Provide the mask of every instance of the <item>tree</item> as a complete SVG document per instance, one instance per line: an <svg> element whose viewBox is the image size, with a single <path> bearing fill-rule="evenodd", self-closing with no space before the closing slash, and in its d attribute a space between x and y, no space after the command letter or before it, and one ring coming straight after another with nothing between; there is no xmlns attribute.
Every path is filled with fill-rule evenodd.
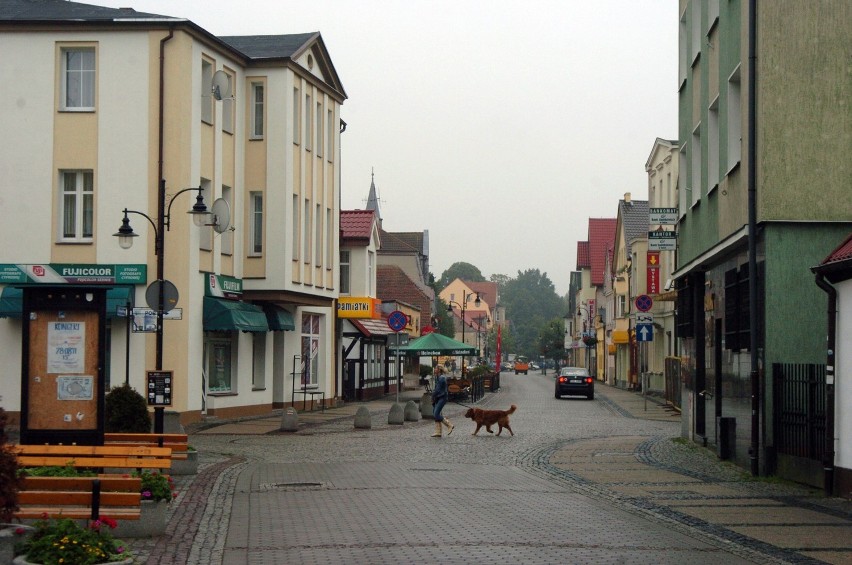
<svg viewBox="0 0 852 565"><path fill-rule="evenodd" d="M529 269L523 272L518 272L517 278L508 280L502 294L501 302L506 308L506 316L511 323L512 331L517 349L516 353L531 356L537 355L539 350L539 335L541 331L553 317L554 313L564 312L567 308L565 301L556 294L555 287L545 273L541 273L538 269Z"/></svg>
<svg viewBox="0 0 852 565"><path fill-rule="evenodd" d="M457 262L452 264L449 268L444 271L436 285L436 293L447 287L451 282L457 278L467 281L476 282L484 282L486 280L479 269L473 265L465 262Z"/></svg>
<svg viewBox="0 0 852 565"><path fill-rule="evenodd" d="M560 360L565 356L564 343L565 335L563 322L559 319L552 319L541 331L539 335L539 353L547 359Z"/></svg>
<svg viewBox="0 0 852 565"><path fill-rule="evenodd" d="M447 303L436 295L435 299L437 312L435 316L436 320L435 329L436 332L455 339L455 323L453 317L447 310Z"/></svg>

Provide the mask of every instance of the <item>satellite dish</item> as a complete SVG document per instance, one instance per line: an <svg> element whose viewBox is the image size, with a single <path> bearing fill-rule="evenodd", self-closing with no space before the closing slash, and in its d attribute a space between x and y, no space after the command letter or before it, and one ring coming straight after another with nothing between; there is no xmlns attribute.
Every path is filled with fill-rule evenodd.
<svg viewBox="0 0 852 565"><path fill-rule="evenodd" d="M220 70L214 73L212 80L212 95L216 100L220 100L231 97L231 89L230 78L224 71Z"/></svg>
<svg viewBox="0 0 852 565"><path fill-rule="evenodd" d="M228 230L230 226L230 206L227 200L221 198L217 198L212 205L212 226L215 231L220 234Z"/></svg>

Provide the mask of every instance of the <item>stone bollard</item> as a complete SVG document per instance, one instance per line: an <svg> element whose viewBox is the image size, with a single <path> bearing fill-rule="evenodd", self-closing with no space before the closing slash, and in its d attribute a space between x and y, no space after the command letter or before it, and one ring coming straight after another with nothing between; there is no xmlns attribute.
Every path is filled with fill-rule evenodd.
<svg viewBox="0 0 852 565"><path fill-rule="evenodd" d="M293 408L291 407L286 409L282 416L280 431L294 432L298 431L298 412Z"/></svg>
<svg viewBox="0 0 852 565"><path fill-rule="evenodd" d="M404 411L405 421L410 421L415 422L419 421L421 417L419 409L417 405L413 400L409 400L406 404Z"/></svg>
<svg viewBox="0 0 852 565"><path fill-rule="evenodd" d="M394 403L391 407L389 412L388 419L388 424L393 425L402 425L404 422L404 411L402 406L398 403Z"/></svg>
<svg viewBox="0 0 852 565"><path fill-rule="evenodd" d="M420 403L420 411L422 418L427 419L434 419L432 410L432 406L431 393L425 392L422 397Z"/></svg>
<svg viewBox="0 0 852 565"><path fill-rule="evenodd" d="M372 425L372 419L369 411L366 406L360 406L356 412L354 419L354 427L357 429L370 429Z"/></svg>

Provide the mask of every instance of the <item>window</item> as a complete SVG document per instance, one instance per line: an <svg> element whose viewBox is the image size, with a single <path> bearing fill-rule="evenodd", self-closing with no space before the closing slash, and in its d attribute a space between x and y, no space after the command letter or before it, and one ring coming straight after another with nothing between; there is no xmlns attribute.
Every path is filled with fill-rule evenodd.
<svg viewBox="0 0 852 565"><path fill-rule="evenodd" d="M350 277L350 250L340 250L340 294L350 294L351 290Z"/></svg>
<svg viewBox="0 0 852 565"><path fill-rule="evenodd" d="M333 112L330 108L327 112L327 121L326 125L327 129L327 143L328 145L326 153L326 157L329 162L333 161L333 155L334 129Z"/></svg>
<svg viewBox="0 0 852 565"><path fill-rule="evenodd" d="M375 280L374 275L374 264L375 252L369 250L368 255L368 261L367 284L367 296L373 296L373 281Z"/></svg>
<svg viewBox="0 0 852 565"><path fill-rule="evenodd" d="M719 0L708 0L707 4L708 8L707 33L711 31L719 18Z"/></svg>
<svg viewBox="0 0 852 565"><path fill-rule="evenodd" d="M300 104L300 93L299 88L294 88L293 95L293 143L297 145L300 144L301 139Z"/></svg>
<svg viewBox="0 0 852 565"><path fill-rule="evenodd" d="M727 127L727 171L729 172L740 162L742 149L741 98L740 67L738 66L728 81L726 103L727 101L727 119L726 123Z"/></svg>
<svg viewBox="0 0 852 565"><path fill-rule="evenodd" d="M301 380L301 385L305 387L318 387L320 336L320 316L315 314L302 314L302 321L301 367L302 371Z"/></svg>
<svg viewBox="0 0 852 565"><path fill-rule="evenodd" d="M299 195L293 195L292 200L292 220L291 224L292 228L292 255L293 260L299 260L299 225L300 227L299 218Z"/></svg>
<svg viewBox="0 0 852 565"><path fill-rule="evenodd" d="M210 338L207 348L208 356L207 361L208 387L208 391L212 393L227 393L235 391L235 384L232 379L233 369L234 350L235 345L230 337L224 337L228 334L218 331L215 335L223 337Z"/></svg>
<svg viewBox="0 0 852 565"><path fill-rule="evenodd" d="M708 193L717 187L719 183L719 127L718 98L716 98L710 106L708 113L708 157L707 161L708 177Z"/></svg>
<svg viewBox="0 0 852 565"><path fill-rule="evenodd" d="M212 251L213 245L213 230L211 226L206 226L206 225L199 228L200 237L199 238L199 249L206 251ZM205 179L201 179L200 186L202 189L201 194L206 202L212 202L212 198L211 181Z"/></svg>
<svg viewBox="0 0 852 565"><path fill-rule="evenodd" d="M63 79L62 86L62 110L79 111L93 111L95 103L95 76L96 68L94 48L66 48L61 50Z"/></svg>
<svg viewBox="0 0 852 565"><path fill-rule="evenodd" d="M60 207L61 227L60 241L91 241L93 236L93 171L63 171L61 175L62 190Z"/></svg>
<svg viewBox="0 0 852 565"><path fill-rule="evenodd" d="M304 202L303 227L302 233L303 243L303 260L306 264L310 263L311 259L310 237L311 209L310 201L306 198Z"/></svg>
<svg viewBox="0 0 852 565"><path fill-rule="evenodd" d="M321 157L323 149L324 142L323 137L323 125L322 119L323 115L321 102L317 102L316 109L316 129L317 133L316 152L317 157Z"/></svg>
<svg viewBox="0 0 852 565"><path fill-rule="evenodd" d="M691 16L690 44L691 48L691 64L694 65L700 55L701 49L701 40L702 36L700 24L701 18L701 3L695 1L690 4Z"/></svg>
<svg viewBox="0 0 852 565"><path fill-rule="evenodd" d="M206 60L202 60L201 85L201 98L200 102L201 112L201 120L206 123L213 124L213 97L211 93L213 72L213 67L212 63Z"/></svg>
<svg viewBox="0 0 852 565"><path fill-rule="evenodd" d="M229 255L233 255L233 248L234 232L228 229L220 234L221 240L221 250L222 254ZM228 207L231 212L232 219L234 215L233 212L234 208L233 203L233 192L231 187L224 185L222 187L222 198L228 205Z"/></svg>
<svg viewBox="0 0 852 565"><path fill-rule="evenodd" d="M689 54L687 39L687 32L686 15L684 11L679 24L679 51L678 84L679 89L685 84L688 65L687 61Z"/></svg>
<svg viewBox="0 0 852 565"><path fill-rule="evenodd" d="M264 136L264 84L257 82L252 82L251 87L252 104L251 111L251 130L250 139L262 139Z"/></svg>
<svg viewBox="0 0 852 565"><path fill-rule="evenodd" d="M332 211L330 208L326 208L326 268L329 270L333 268L332 258L334 249L332 234Z"/></svg>
<svg viewBox="0 0 852 565"><path fill-rule="evenodd" d="M685 214L688 207L690 188L687 182L687 147L685 143L681 147L679 152L678 179L678 201L679 213L682 217Z"/></svg>
<svg viewBox="0 0 852 565"><path fill-rule="evenodd" d="M700 124L693 131L691 143L691 183L692 195L691 204L694 205L699 202L701 195L701 174L702 170L701 149Z"/></svg>
<svg viewBox="0 0 852 565"><path fill-rule="evenodd" d="M258 191L252 191L249 196L250 202L250 245L249 256L258 256L262 254L263 250L263 193Z"/></svg>
<svg viewBox="0 0 852 565"><path fill-rule="evenodd" d="M252 386L253 390L261 390L265 389L266 348L266 344L267 334L264 332L252 333L253 346L252 381Z"/></svg>
<svg viewBox="0 0 852 565"><path fill-rule="evenodd" d="M233 95L231 95L222 98L222 129L224 132L233 134L234 130L234 99ZM235 79L231 74L227 74L228 82L231 86L230 89L232 89L235 83Z"/></svg>
<svg viewBox="0 0 852 565"><path fill-rule="evenodd" d="M314 264L318 267L322 265L322 260L323 256L322 249L322 210L321 205L317 204L316 207L314 233L315 231L315 240L314 244L315 254L315 259Z"/></svg>
<svg viewBox="0 0 852 565"><path fill-rule="evenodd" d="M305 113L305 148L307 151L311 151L313 143L313 137L314 133L313 130L312 107L312 99L310 94L306 94Z"/></svg>

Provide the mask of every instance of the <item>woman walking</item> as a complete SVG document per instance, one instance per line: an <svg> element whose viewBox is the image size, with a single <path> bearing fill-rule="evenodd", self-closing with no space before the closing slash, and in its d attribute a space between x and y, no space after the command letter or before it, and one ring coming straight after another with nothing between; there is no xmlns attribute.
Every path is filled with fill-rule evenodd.
<svg viewBox="0 0 852 565"><path fill-rule="evenodd" d="M442 416L442 411L447 400L448 396L448 388L445 370L443 366L438 365L435 370L436 378L432 393L433 415L435 422L435 431L431 437L442 437L442 425L448 428L447 436L452 433L454 426L449 420Z"/></svg>

